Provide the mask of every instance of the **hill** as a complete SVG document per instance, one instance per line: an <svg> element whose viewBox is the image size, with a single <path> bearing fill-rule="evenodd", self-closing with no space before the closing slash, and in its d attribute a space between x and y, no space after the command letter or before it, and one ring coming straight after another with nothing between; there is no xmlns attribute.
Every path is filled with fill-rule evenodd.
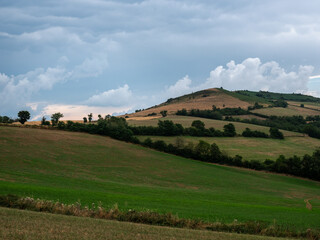
<svg viewBox="0 0 320 240"><path fill-rule="evenodd" d="M271 223L276 222L287 227L296 229L319 228L318 219L320 212L320 184L316 182L285 176L215 165L183 158L148 149L135 145L117 141L107 137L62 131L21 128L0 127L0 194L17 194L21 196L32 196L36 198L56 200L67 203L73 203L79 200L86 205L101 202L104 207L110 207L117 203L120 209L153 210L161 213L170 212L184 218L197 218L207 221L233 222L236 218L239 222L256 220ZM305 201L307 198L313 207L312 211L306 209Z"/></svg>
<svg viewBox="0 0 320 240"><path fill-rule="evenodd" d="M244 90L242 91L230 91L219 88L213 88L200 91L174 98L170 98L165 102L155 106L142 110L138 110L134 113L127 115L130 118L154 116L160 117L161 116L160 112L166 110L169 115L175 114L178 110L185 109L188 111L194 109L207 110L211 110L213 105L216 107L221 109L226 108L241 108L247 110L249 106L253 106L256 102L260 104L265 108L252 111L254 113L259 113L265 115L290 116L297 115L309 116L320 115L320 99L308 95L296 94L277 93L261 91L257 92ZM281 108L273 107L274 101L284 101L288 102L288 108Z"/></svg>
<svg viewBox="0 0 320 240"><path fill-rule="evenodd" d="M168 114L175 114L177 110L185 108L186 110L197 109L205 110L208 109L212 109L212 104L219 108L223 108L227 107L232 108L236 108L240 107L243 108L247 108L251 105L249 102L241 100L238 98L234 97L227 92L215 88L211 88L213 89L208 89L185 95L180 97L167 99L167 101L163 103L147 109L128 115L134 117L143 117L153 113L160 115L160 112L164 110L168 111Z"/></svg>

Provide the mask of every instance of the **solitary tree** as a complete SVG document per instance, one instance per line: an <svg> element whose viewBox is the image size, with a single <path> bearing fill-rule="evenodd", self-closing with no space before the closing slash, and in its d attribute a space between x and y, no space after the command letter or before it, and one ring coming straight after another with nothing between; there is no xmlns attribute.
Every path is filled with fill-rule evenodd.
<svg viewBox="0 0 320 240"><path fill-rule="evenodd" d="M21 124L23 124L28 120L30 119L30 113L27 111L19 111L18 115L19 119L18 119Z"/></svg>
<svg viewBox="0 0 320 240"><path fill-rule="evenodd" d="M163 116L161 117L166 117L167 115L167 110L164 110L159 113Z"/></svg>
<svg viewBox="0 0 320 240"><path fill-rule="evenodd" d="M91 112L89 115L88 113L88 117L89 123L91 123L93 115L92 114Z"/></svg>
<svg viewBox="0 0 320 240"><path fill-rule="evenodd" d="M87 117L83 117L84 124L85 123L87 123Z"/></svg>
<svg viewBox="0 0 320 240"><path fill-rule="evenodd" d="M51 119L52 125L53 126L57 125L59 121L59 119L63 117L63 114L59 112L57 113L55 113L51 115Z"/></svg>

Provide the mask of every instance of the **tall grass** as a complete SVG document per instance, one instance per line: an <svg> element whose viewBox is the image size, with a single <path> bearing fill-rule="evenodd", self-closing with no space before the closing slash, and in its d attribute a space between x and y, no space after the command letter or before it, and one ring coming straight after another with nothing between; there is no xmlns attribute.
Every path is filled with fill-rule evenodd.
<svg viewBox="0 0 320 240"><path fill-rule="evenodd" d="M84 206L84 207L78 202L70 205L59 202L30 198L32 197L19 197L15 195L2 195L0 198L0 206L5 207L30 210L34 211L76 216L81 217L88 217L102 219L114 220L155 225L192 229L216 231L260 235L278 237L287 237L306 238L314 240L320 239L320 232L316 230L308 229L304 231L294 231L279 225L275 223L271 224L255 221L239 223L236 220L229 224L217 222L212 223L191 219L184 219L170 213L162 214L150 211L139 212L134 210L123 211L119 210L117 203L110 209L103 208L99 205L92 204L92 207Z"/></svg>

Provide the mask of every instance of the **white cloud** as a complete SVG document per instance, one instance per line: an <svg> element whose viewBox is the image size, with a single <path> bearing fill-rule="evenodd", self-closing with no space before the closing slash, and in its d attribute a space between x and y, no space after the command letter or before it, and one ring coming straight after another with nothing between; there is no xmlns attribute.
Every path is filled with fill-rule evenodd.
<svg viewBox="0 0 320 240"><path fill-rule="evenodd" d="M320 77L320 75L316 75L314 76L310 76L309 79L319 79Z"/></svg>
<svg viewBox="0 0 320 240"><path fill-rule="evenodd" d="M127 84L126 84L122 87L120 87L116 89L112 89L90 97L85 103L89 105L102 106L113 106L117 107L122 106L128 106L132 105L134 99L132 97L132 93Z"/></svg>
<svg viewBox="0 0 320 240"><path fill-rule="evenodd" d="M49 117L53 114L57 112L61 112L64 116L61 120L82 120L84 116L85 118L90 113L94 114L93 115L93 119L97 119L98 114L100 114L104 116L108 114L112 115L113 113L120 112L127 112L129 109L129 107L114 107L110 106L104 107L90 106L84 105L52 104L50 104L43 108L43 110L37 115L32 119L34 120L39 119L43 116L47 116Z"/></svg>
<svg viewBox="0 0 320 240"><path fill-rule="evenodd" d="M191 80L187 74L185 77L179 80L173 85L169 86L167 90L167 94L171 97L175 97L180 96L184 94L190 93L191 89L191 87L190 86L192 81Z"/></svg>
<svg viewBox="0 0 320 240"><path fill-rule="evenodd" d="M57 67L55 68L46 68L48 69L39 68L33 71L28 72L28 73L15 76L8 76L4 74L0 74L0 81L4 87L0 91L0 105L3 109L12 107L25 106L26 102L30 99L32 95L42 90L50 90L56 83L61 82L65 80L69 77L70 73L63 68Z"/></svg>
<svg viewBox="0 0 320 240"><path fill-rule="evenodd" d="M283 68L280 67L278 63L273 61L271 62L261 63L260 58L249 58L238 64L233 61L229 62L226 67L220 66L211 71L209 77L204 84L200 85L200 88L222 87L231 90L238 90L242 89L253 90L260 90L280 92L296 92L303 91L308 89L307 85L309 80L309 78L313 71L313 66L300 66L297 72L288 72Z"/></svg>

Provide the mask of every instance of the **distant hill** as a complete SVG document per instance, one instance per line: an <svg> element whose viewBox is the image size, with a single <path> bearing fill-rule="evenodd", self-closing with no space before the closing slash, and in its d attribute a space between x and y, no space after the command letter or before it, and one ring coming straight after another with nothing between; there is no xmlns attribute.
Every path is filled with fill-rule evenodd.
<svg viewBox="0 0 320 240"><path fill-rule="evenodd" d="M247 101L244 101L238 98L233 96L227 91L215 88L211 88L213 89L208 89L192 93L175 98L170 98L165 102L147 109L131 114L131 116L137 117L141 117L146 116L153 113L160 114L161 111L166 110L168 111L168 114L174 114L178 110L185 108L186 110L197 109L205 110L208 109L212 109L213 104L214 105L219 108L223 108L227 107L232 108L236 108L240 107L243 108L247 108L252 104Z"/></svg>
<svg viewBox="0 0 320 240"><path fill-rule="evenodd" d="M276 93L264 91L260 91L258 92L245 90L237 91L230 91L220 88L212 88L210 89L202 90L174 98L170 98L165 102L146 109L138 110L135 113L129 114L129 117L134 117L161 116L160 112L166 110L169 116L175 114L177 110L185 109L187 110L196 109L205 110L212 109L213 105L219 108L237 108L248 109L249 106L253 106L256 102L263 105L265 107L271 106L273 101L282 100L287 101L289 105L288 106L287 111L279 110L274 108L271 112L267 109L259 109L259 113L266 115L286 115L284 116L301 115L305 116L312 115L320 115L320 99L315 97L301 94L291 93L293 94L281 93Z"/></svg>

